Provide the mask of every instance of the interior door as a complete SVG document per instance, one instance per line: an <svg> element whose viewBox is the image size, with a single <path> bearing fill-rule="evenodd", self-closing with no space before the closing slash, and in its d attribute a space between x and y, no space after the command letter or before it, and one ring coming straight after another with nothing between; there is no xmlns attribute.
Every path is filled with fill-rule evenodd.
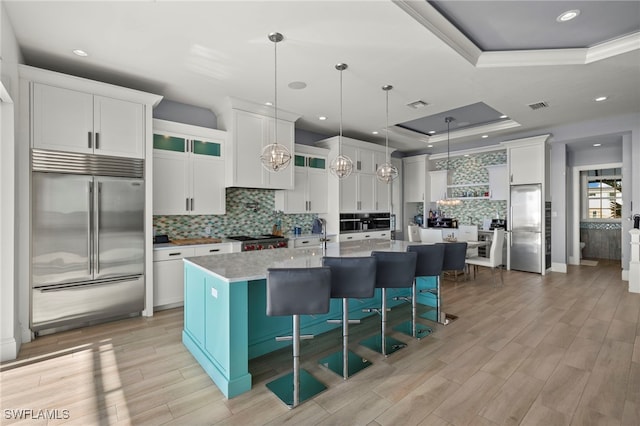
<svg viewBox="0 0 640 426"><path fill-rule="evenodd" d="M37 172L33 174L32 209L32 286L88 281L92 278L90 235L91 192L92 178L88 176Z"/></svg>
<svg viewBox="0 0 640 426"><path fill-rule="evenodd" d="M132 275L143 274L144 270L144 182L140 179L109 177L96 177L94 185L94 209L95 213L94 222L94 236L96 257L94 267L94 279Z"/></svg>

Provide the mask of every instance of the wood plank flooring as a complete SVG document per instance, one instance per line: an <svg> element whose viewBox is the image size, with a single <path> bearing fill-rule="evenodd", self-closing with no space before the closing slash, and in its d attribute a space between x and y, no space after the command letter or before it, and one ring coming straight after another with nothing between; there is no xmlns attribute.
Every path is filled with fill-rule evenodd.
<svg viewBox="0 0 640 426"><path fill-rule="evenodd" d="M23 346L18 359L0 365L1 423L105 425L113 424L238 425L547 425L640 425L640 295L627 293L628 284L620 280L620 262L601 260L597 266L570 266L567 274L551 273L545 276L511 271L504 274L505 286L493 287L490 271L481 269L475 281L443 281L445 310L460 317L448 326L433 325L434 333L418 342L394 331L393 335L409 345L385 359L357 343L378 329L379 317L372 317L351 328L351 349L372 361L374 365L346 381L316 363L321 357L338 349L342 341L338 329L301 344L303 367L327 384L328 390L291 411L266 389L264 384L291 368L290 350L281 350L250 362L253 390L227 401L181 343L183 313L181 308L158 312L153 318L133 318L37 338ZM407 304L390 312L391 324L404 320L411 314ZM16 410L33 410L32 415L57 415L58 419L16 419Z"/></svg>

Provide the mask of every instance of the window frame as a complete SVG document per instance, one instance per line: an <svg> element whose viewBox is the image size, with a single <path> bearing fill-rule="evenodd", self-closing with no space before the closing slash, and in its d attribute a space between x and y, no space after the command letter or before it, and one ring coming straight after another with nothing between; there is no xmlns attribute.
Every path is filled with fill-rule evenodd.
<svg viewBox="0 0 640 426"><path fill-rule="evenodd" d="M589 216L589 188L588 184L591 182L601 182L607 179L619 179L621 184L620 191L621 207L623 202L622 195L622 186L624 185L624 181L622 173L622 164L618 165L608 165L605 167L595 165L591 168L582 170L580 174L580 198L581 202L580 211L580 222L592 222L596 223L609 222L620 223L623 218L594 218ZM608 169L620 169L620 174L593 176L589 176L588 171L598 170L600 171Z"/></svg>

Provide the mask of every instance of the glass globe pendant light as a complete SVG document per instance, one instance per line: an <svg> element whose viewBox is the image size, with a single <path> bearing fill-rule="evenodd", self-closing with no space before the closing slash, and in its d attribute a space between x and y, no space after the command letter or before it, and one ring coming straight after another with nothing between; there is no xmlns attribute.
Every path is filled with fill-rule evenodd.
<svg viewBox="0 0 640 426"><path fill-rule="evenodd" d="M390 161L388 146L388 132L389 124L388 126L389 110L389 91L393 89L393 86L389 85L382 86L382 90L386 92L386 128L385 132L386 136L386 145L385 163L379 166L376 171L376 176L379 181L383 182L388 184L398 177L398 170Z"/></svg>
<svg viewBox="0 0 640 426"><path fill-rule="evenodd" d="M332 174L341 179L347 178L353 172L353 161L347 156L342 154L342 140L343 134L342 111L342 89L343 85L342 80L342 71L348 68L348 65L344 63L339 63L334 66L340 73L340 123L338 145L338 155L332 162L329 168Z"/></svg>
<svg viewBox="0 0 640 426"><path fill-rule="evenodd" d="M261 160L263 167L270 172L278 172L287 168L291 160L291 155L288 149L283 145L278 143L278 120L277 115L278 111L277 94L277 43L283 40L283 34L276 32L268 34L268 39L274 43L274 89L275 94L274 99L274 142L265 146L262 151Z"/></svg>

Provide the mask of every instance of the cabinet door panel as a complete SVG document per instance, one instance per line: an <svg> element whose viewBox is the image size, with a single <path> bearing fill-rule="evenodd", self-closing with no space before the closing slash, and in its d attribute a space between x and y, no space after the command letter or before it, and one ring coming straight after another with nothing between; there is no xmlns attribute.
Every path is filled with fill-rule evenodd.
<svg viewBox="0 0 640 426"><path fill-rule="evenodd" d="M89 146L89 134L93 143L93 95L82 92L34 83L33 88L33 147L38 148L85 153L93 153L93 148Z"/></svg>
<svg viewBox="0 0 640 426"><path fill-rule="evenodd" d="M153 262L154 272L154 307L178 303L182 303L184 298L184 268L182 259Z"/></svg>
<svg viewBox="0 0 640 426"><path fill-rule="evenodd" d="M376 164L375 151L371 151L366 149L359 148L358 151L358 160L360 163L360 169L361 173L374 174L376 170L375 165Z"/></svg>
<svg viewBox="0 0 640 426"><path fill-rule="evenodd" d="M213 157L202 155L192 154L191 159L192 171L193 175L192 180L192 192L193 204L191 214L225 214L224 162Z"/></svg>
<svg viewBox="0 0 640 426"><path fill-rule="evenodd" d="M286 191L286 204L285 206L287 213L306 213L307 201L307 172L305 168L301 167L295 167L294 174L295 172L295 180L294 189L290 191Z"/></svg>
<svg viewBox="0 0 640 426"><path fill-rule="evenodd" d="M267 173L263 168L260 158L265 137L266 127L265 117L241 111L235 111L234 139L235 173L235 186L244 187L265 187L263 177L263 173Z"/></svg>
<svg viewBox="0 0 640 426"><path fill-rule="evenodd" d="M508 180L507 165L501 165L499 166L487 166L489 177L489 184L490 196L492 200L506 200L508 195L508 189L509 185Z"/></svg>
<svg viewBox="0 0 640 426"><path fill-rule="evenodd" d="M358 211L358 203L359 199L357 189L357 180L358 176L355 174L353 174L348 177L344 179L340 180L340 211L346 213Z"/></svg>
<svg viewBox="0 0 640 426"><path fill-rule="evenodd" d="M447 170L441 170L439 171L434 171L430 172L430 201L435 202L446 197L447 191Z"/></svg>
<svg viewBox="0 0 640 426"><path fill-rule="evenodd" d="M99 96L94 96L94 129L98 142L95 147L95 153L99 154L140 158L144 158L144 108L142 104Z"/></svg>
<svg viewBox="0 0 640 426"><path fill-rule="evenodd" d="M360 211L370 212L376 210L375 202L376 188L376 179L375 175L363 174L358 175L359 181L360 207Z"/></svg>
<svg viewBox="0 0 640 426"><path fill-rule="evenodd" d="M386 184L388 183L378 181L376 177L375 181L376 193L376 210L382 212L390 212L390 188L392 183Z"/></svg>
<svg viewBox="0 0 640 426"><path fill-rule="evenodd" d="M190 173L188 169L188 155L182 153L160 150L154 150L153 185L153 215L181 215L188 214L186 203L188 197L190 184L188 180Z"/></svg>
<svg viewBox="0 0 640 426"><path fill-rule="evenodd" d="M308 199L310 203L310 211L314 213L328 213L328 176L326 171L318 172L309 168L307 177L308 181Z"/></svg>
<svg viewBox="0 0 640 426"><path fill-rule="evenodd" d="M426 170L424 161L412 162L408 161L404 163L404 202L424 202L425 182L426 182L425 175Z"/></svg>
<svg viewBox="0 0 640 426"><path fill-rule="evenodd" d="M510 148L509 152L510 160L511 185L519 184L540 183L544 182L542 173L544 161L543 152L539 145L532 145L530 146L522 146Z"/></svg>

